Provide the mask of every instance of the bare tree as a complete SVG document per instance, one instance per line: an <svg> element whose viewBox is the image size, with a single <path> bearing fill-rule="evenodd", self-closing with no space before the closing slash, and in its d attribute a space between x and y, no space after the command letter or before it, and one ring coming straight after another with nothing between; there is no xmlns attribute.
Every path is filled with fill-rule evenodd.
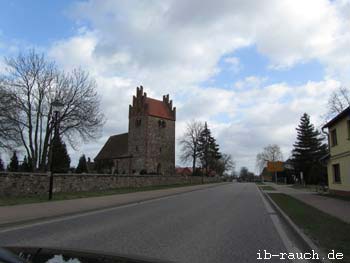
<svg viewBox="0 0 350 263"><path fill-rule="evenodd" d="M227 171L234 170L235 166L235 161L233 159L231 154L226 154L224 153L221 158L224 164L225 170L223 171Z"/></svg>
<svg viewBox="0 0 350 263"><path fill-rule="evenodd" d="M339 87L337 90L332 93L328 101L328 118L332 117L337 114L341 112L346 108L350 106L350 90L344 87Z"/></svg>
<svg viewBox="0 0 350 263"><path fill-rule="evenodd" d="M273 144L265 147L262 152L257 154L256 159L256 165L260 173L262 171L268 161L281 161L283 160L283 156L280 148L277 144Z"/></svg>
<svg viewBox="0 0 350 263"><path fill-rule="evenodd" d="M235 167L235 163L232 157L232 155L224 153L223 153L221 157L217 162L217 166L216 170L218 171L220 175L224 175L223 174L228 171L233 171Z"/></svg>
<svg viewBox="0 0 350 263"><path fill-rule="evenodd" d="M193 174L195 172L197 159L199 156L199 138L204 126L202 122L192 120L192 121L187 123L186 130L184 134L180 140L181 150L181 161L186 162L192 161Z"/></svg>
<svg viewBox="0 0 350 263"><path fill-rule="evenodd" d="M239 176L242 180L247 181L249 180L249 171L247 167L241 167L239 174Z"/></svg>
<svg viewBox="0 0 350 263"><path fill-rule="evenodd" d="M48 61L43 54L38 54L33 50L26 54L20 54L14 58L5 58L6 72L0 78L1 105L0 110L0 141L5 142L3 146L8 148L22 146L32 163L32 168L44 170L47 165L50 139L53 131L52 112L52 102L57 99L63 103L64 107L59 119L60 127L60 135L67 139L73 149L81 140L86 141L97 137L104 122L104 116L100 111L99 98L96 92L96 83L87 73L80 69L67 73L59 71L53 62Z"/></svg>

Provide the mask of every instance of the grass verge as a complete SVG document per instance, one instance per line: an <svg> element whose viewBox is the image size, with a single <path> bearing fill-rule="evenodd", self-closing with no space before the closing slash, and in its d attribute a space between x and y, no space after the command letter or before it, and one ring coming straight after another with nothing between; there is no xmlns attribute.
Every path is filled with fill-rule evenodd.
<svg viewBox="0 0 350 263"><path fill-rule="evenodd" d="M168 185L150 186L134 188L124 188L112 189L104 191L75 192L59 193L53 193L53 201L65 200L82 198L103 196L112 195L123 194L135 192L146 191L158 190L172 188L191 186L198 185L200 184L171 184L173 185ZM14 205L23 204L46 202L48 201L48 194L46 195L35 196L19 197L0 197L0 206Z"/></svg>
<svg viewBox="0 0 350 263"><path fill-rule="evenodd" d="M332 252L333 249L336 253L344 253L344 258L342 262L350 262L350 225L315 208L304 203L288 195L277 193L269 193L269 195L276 203L291 219L297 226L303 230L306 235L307 235L326 253Z"/></svg>

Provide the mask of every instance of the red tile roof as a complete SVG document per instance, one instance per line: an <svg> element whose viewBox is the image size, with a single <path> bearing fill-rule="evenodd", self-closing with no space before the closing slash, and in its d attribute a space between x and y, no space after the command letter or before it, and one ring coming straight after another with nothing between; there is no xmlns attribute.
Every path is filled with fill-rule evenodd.
<svg viewBox="0 0 350 263"><path fill-rule="evenodd" d="M176 167L175 169L175 173L178 175L191 175L192 173L192 168L186 167Z"/></svg>
<svg viewBox="0 0 350 263"><path fill-rule="evenodd" d="M145 103L147 105L146 108L148 115L162 118L171 120L175 120L174 117L166 103L162 101L150 98L147 97Z"/></svg>

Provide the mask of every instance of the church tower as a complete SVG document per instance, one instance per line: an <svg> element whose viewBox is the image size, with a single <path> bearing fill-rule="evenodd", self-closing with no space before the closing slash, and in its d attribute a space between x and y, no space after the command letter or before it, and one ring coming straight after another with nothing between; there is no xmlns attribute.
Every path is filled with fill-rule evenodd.
<svg viewBox="0 0 350 263"><path fill-rule="evenodd" d="M163 96L162 101L147 97L147 93L143 92L143 86L137 87L136 96L133 96L133 101L129 108L129 122L128 145L128 152L132 159L131 170L136 173L153 173L157 174L170 175L174 174L175 166L175 132L176 110L169 99L169 95Z"/></svg>

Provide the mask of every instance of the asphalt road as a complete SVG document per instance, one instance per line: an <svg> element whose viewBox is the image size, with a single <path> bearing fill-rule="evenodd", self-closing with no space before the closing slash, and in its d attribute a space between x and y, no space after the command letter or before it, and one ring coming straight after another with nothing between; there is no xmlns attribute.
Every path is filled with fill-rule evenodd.
<svg viewBox="0 0 350 263"><path fill-rule="evenodd" d="M255 262L257 258L257 252L265 249L271 253L285 252L286 250L266 208L255 184L243 183L233 183L187 193L128 206L72 217L63 218L54 222L41 223L5 232L0 231L0 246L10 245L45 246L86 249L144 256L179 262L203 263L208 262Z"/></svg>

